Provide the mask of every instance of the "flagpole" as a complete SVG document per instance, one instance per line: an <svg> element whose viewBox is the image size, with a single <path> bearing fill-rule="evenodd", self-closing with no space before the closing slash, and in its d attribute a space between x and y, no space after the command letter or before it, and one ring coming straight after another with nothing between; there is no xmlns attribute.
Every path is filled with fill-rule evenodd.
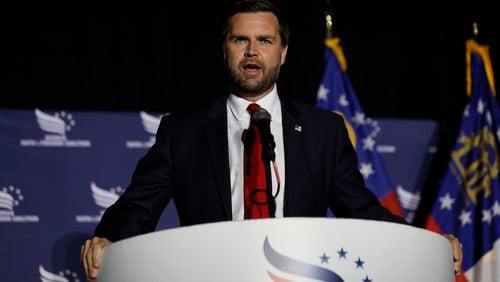
<svg viewBox="0 0 500 282"><path fill-rule="evenodd" d="M326 38L332 38L333 36L333 12L331 12L331 4L330 0L326 0L325 19L325 26Z"/></svg>
<svg viewBox="0 0 500 282"><path fill-rule="evenodd" d="M340 38L334 37L333 28L334 27L332 10L330 5L332 0L325 0L326 5L324 14L325 24L325 55L326 59L323 77L317 96L316 106L339 114L343 119L347 133L356 152L361 167L359 172L363 174L364 183L376 196L382 205L396 215L404 217L405 215L398 200L397 192L385 167L382 157L374 148L376 142L373 138L376 131L376 127L371 118L365 120L365 114L357 98L348 76L346 72L347 68L347 63L340 44ZM371 144L366 148L362 145L356 145L362 142L367 142ZM364 122L360 123L356 118L361 116Z"/></svg>
<svg viewBox="0 0 500 282"><path fill-rule="evenodd" d="M329 11L325 12L326 33L326 38L332 38L333 36L333 13Z"/></svg>
<svg viewBox="0 0 500 282"><path fill-rule="evenodd" d="M478 28L478 24L477 22L473 22L473 28L472 37L472 41L477 44L478 42L478 37L479 33Z"/></svg>

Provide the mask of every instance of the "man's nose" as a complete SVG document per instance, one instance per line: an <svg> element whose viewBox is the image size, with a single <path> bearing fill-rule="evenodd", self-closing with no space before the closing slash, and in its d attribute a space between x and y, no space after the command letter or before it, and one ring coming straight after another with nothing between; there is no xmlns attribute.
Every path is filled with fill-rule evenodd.
<svg viewBox="0 0 500 282"><path fill-rule="evenodd" d="M248 57L252 57L257 55L258 54L257 47L255 42L250 42L247 46L247 47L245 51L245 56Z"/></svg>

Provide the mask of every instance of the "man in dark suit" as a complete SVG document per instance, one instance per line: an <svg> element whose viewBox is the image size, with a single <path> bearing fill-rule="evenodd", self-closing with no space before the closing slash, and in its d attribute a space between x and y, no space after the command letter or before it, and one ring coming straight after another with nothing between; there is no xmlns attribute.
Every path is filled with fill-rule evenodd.
<svg viewBox="0 0 500 282"><path fill-rule="evenodd" d="M197 110L173 113L163 118L158 129L156 142L144 157L138 163L130 185L117 202L106 210L92 240L87 240L81 251L81 258L88 280L95 279L101 261L102 249L111 242L141 234L154 231L161 214L170 200L174 200L182 226L204 223L233 220L243 220L245 216L243 186L243 146L240 135L249 126L250 114L245 110L249 104L255 102L272 114L270 129L276 141L276 167L273 174L272 192L276 205L275 217L325 217L329 207L337 217L361 218L406 223L403 219L392 214L381 206L374 194L367 189L358 168L356 155L348 137L342 118L337 114L312 106L291 102L278 94L276 84L281 66L285 61L287 52L289 31L278 10L266 0L251 0L237 3L230 12L224 27L224 56L230 79L230 95L218 99L209 107ZM449 238L457 249L458 240ZM459 251L456 259L462 260Z"/></svg>

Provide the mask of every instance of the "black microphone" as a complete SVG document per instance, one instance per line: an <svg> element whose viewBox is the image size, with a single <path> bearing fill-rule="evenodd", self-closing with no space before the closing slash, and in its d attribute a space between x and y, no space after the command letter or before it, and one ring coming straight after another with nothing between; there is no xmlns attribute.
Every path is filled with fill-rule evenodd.
<svg viewBox="0 0 500 282"><path fill-rule="evenodd" d="M259 130L261 135L261 143L263 148L262 155L264 161L275 161L275 152L274 150L276 146L273 136L270 129L271 116L269 112L263 108L258 108L260 109L255 110L251 117L252 122L254 123Z"/></svg>

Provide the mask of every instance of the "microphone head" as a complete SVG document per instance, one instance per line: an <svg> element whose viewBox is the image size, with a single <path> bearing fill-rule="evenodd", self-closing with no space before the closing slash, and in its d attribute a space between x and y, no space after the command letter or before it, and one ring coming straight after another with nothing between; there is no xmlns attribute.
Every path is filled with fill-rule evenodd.
<svg viewBox="0 0 500 282"><path fill-rule="evenodd" d="M262 153L262 157L264 161L275 161L275 155L274 148L276 147L274 139L270 129L271 115L268 111L262 108L257 108L251 115L251 122L256 125L260 133L260 137L263 148Z"/></svg>
<svg viewBox="0 0 500 282"><path fill-rule="evenodd" d="M264 120L271 121L271 115L268 111L263 108L257 108L251 116L252 121L255 123L259 121Z"/></svg>

